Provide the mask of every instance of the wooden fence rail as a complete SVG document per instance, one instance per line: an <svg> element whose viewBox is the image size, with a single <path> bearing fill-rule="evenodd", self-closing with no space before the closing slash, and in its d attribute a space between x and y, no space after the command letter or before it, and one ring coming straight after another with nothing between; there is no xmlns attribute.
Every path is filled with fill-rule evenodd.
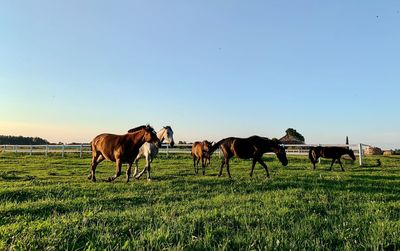
<svg viewBox="0 0 400 251"><path fill-rule="evenodd" d="M0 145L0 151L7 152L22 153L26 153L30 155L35 154L45 154L46 157L50 153L55 153L60 154L62 158L67 154L78 154L81 159L83 154L87 154L91 153L91 148L89 144L84 144L66 145ZM360 143L360 144L343 145L333 144L315 144L293 145L285 145L286 151L288 155L307 155L310 147L313 146L335 146L348 147L354 151L355 155L359 156L359 164L362 165L364 156L363 152L363 148L367 147L368 145ZM173 149L167 145L163 144L159 151L160 154L165 154L168 158L170 154L190 154L191 150L191 144L176 144ZM220 158L221 154L218 149L217 153Z"/></svg>

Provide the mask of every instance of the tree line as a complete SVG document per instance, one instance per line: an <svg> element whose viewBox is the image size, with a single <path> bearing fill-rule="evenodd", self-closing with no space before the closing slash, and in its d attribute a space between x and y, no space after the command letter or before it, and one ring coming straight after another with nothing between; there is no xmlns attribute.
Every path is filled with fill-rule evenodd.
<svg viewBox="0 0 400 251"><path fill-rule="evenodd" d="M39 137L32 137L14 136L0 135L0 145L45 145L50 144L50 142L46 140Z"/></svg>

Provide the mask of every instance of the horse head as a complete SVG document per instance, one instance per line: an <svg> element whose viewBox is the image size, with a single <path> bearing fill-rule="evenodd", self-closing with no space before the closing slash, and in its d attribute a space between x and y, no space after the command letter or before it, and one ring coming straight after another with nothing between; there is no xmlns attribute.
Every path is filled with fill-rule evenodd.
<svg viewBox="0 0 400 251"><path fill-rule="evenodd" d="M173 147L175 143L174 144L173 132L172 128L169 126L165 126L158 134L158 136L161 142L165 141L168 144L172 147ZM161 131L161 135L160 133Z"/></svg>
<svg viewBox="0 0 400 251"><path fill-rule="evenodd" d="M350 156L353 161L355 161L356 158L354 154L353 150L349 149L348 155Z"/></svg>
<svg viewBox="0 0 400 251"><path fill-rule="evenodd" d="M154 130L150 125L146 125L140 130L143 130L144 135L143 135L145 142L157 144L159 146L162 144L157 136L156 132Z"/></svg>
<svg viewBox="0 0 400 251"><path fill-rule="evenodd" d="M207 152L208 153L212 145L212 142L210 142L206 140L205 139L202 143L203 152Z"/></svg>
<svg viewBox="0 0 400 251"><path fill-rule="evenodd" d="M287 166L288 162L286 155L286 152L284 147L278 144L277 145L274 149L274 152L283 166Z"/></svg>

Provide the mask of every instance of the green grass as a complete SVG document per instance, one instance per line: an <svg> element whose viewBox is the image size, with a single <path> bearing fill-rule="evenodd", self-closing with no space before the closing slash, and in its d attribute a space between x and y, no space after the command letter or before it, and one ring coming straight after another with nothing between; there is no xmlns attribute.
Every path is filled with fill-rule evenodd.
<svg viewBox="0 0 400 251"><path fill-rule="evenodd" d="M0 157L0 250L126 250L149 249L198 250L246 250L271 249L296 250L345 249L349 250L382 249L400 249L400 160L399 156L381 157L382 167L372 168L361 168L349 162L345 163L346 172L342 172L336 164L333 171L328 171L329 161L323 161L315 171L310 169L311 165L305 157L289 156L289 165L283 168L273 156L267 156L265 160L271 173L271 179L265 179L265 172L260 166L256 167L253 178L249 177L250 161L233 159L231 166L232 180L228 180L225 169L223 177L217 178L219 161L215 155L211 167L207 168L206 176L194 175L191 158L183 156L167 158L161 156L155 160L152 166L152 182L147 182L144 178L125 183L125 173L112 184L101 181L114 174L114 163L102 162L97 169L97 184L87 181L90 159L68 156L64 159L57 156L32 156L2 153ZM367 165L376 164L373 158L367 160Z"/></svg>

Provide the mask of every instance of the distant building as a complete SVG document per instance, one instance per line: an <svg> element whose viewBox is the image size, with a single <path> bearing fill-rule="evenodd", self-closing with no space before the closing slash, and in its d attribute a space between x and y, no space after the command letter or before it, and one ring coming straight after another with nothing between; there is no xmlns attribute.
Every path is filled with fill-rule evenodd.
<svg viewBox="0 0 400 251"><path fill-rule="evenodd" d="M303 136L295 130L291 128L290 127L287 131L286 129L286 135L279 139L282 144L305 144L305 140Z"/></svg>

